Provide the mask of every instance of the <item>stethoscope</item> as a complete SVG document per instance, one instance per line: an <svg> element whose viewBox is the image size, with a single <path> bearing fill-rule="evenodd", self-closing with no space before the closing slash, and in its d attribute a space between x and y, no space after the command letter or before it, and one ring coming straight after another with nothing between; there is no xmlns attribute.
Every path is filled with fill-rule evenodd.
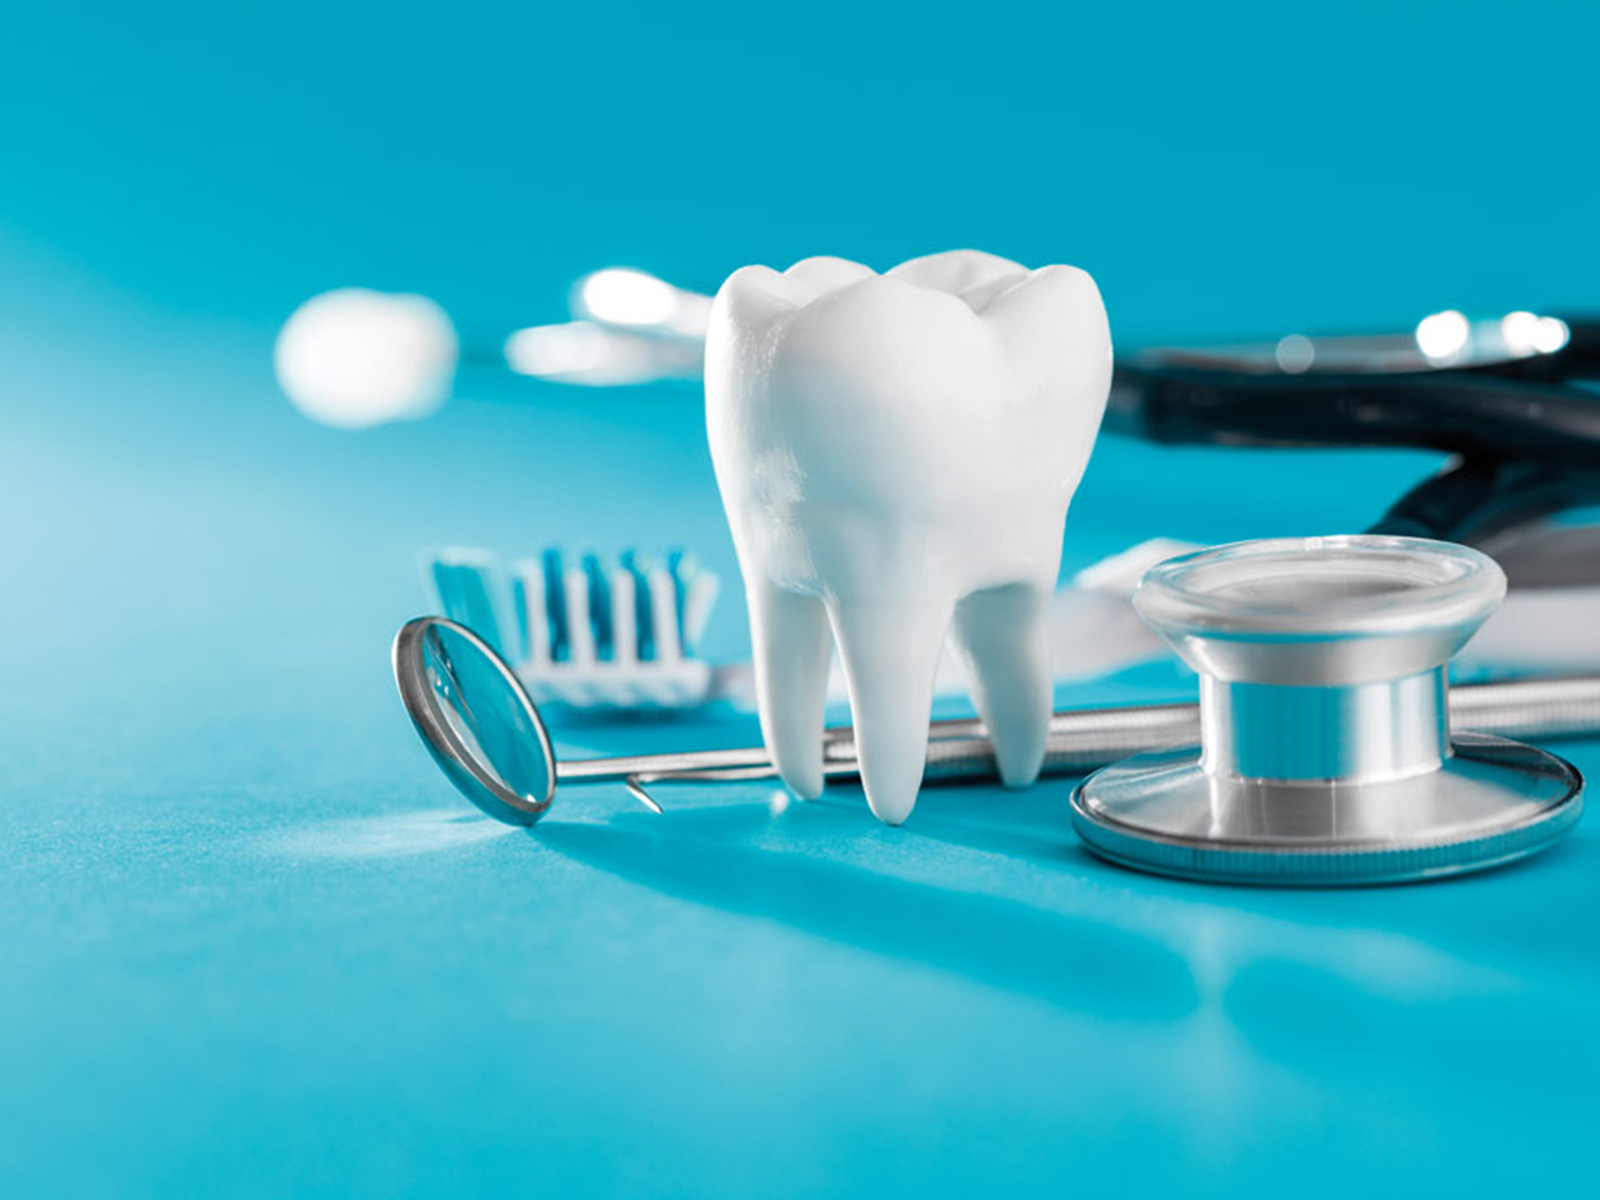
<svg viewBox="0 0 1600 1200"><path fill-rule="evenodd" d="M1295 335L1249 346L1145 350L1118 359L1105 430L1163 444L1416 447L1450 452L1450 463L1399 499L1360 537L1275 540L1216 548L1156 566L1135 597L1142 614L1200 674L1200 704L1058 713L1052 725L1047 773L1092 773L1071 794L1071 823L1092 851L1127 866L1210 881L1355 884L1435 878L1508 862L1547 847L1570 829L1581 809L1582 777L1559 757L1494 734L1548 738L1600 731L1600 679L1530 680L1449 688L1445 663L1504 596L1505 570L1519 586L1549 586L1591 579L1597 545L1590 528L1564 518L1600 498L1600 406L1584 385L1600 374L1600 322L1516 312L1481 322L1447 310L1401 335L1320 338ZM775 772L759 748L557 762L543 720L509 666L469 630L440 618L421 618L402 629L394 646L394 669L404 703L432 755L464 795L492 818L526 826L545 815L560 783L618 782L658 813L650 787L659 782L761 779ZM516 331L503 341L502 366L518 374L593 386L694 376L708 299L636 272L600 272L578 285L573 322ZM935 722L928 758L928 780L984 778L994 769L981 724ZM428 345L430 399L404 416L441 402L455 364L439 352L446 339L412 324L410 340ZM279 346L280 371L290 392L312 377L292 322ZM828 774L849 777L857 769L848 728L824 735ZM383 338L370 310L364 316L369 349ZM1274 582L1287 577L1306 583L1290 595ZM466 357L482 366L496 357L482 348Z"/></svg>

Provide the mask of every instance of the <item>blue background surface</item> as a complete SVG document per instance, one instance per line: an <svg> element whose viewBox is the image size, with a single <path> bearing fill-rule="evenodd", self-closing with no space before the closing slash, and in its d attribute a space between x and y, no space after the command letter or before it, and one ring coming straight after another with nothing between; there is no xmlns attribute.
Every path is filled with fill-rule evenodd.
<svg viewBox="0 0 1600 1200"><path fill-rule="evenodd" d="M10 11L0 45L0 539L6 686L0 692L0 1189L12 1195L448 1194L540 1185L557 1194L741 1195L1046 1193L1345 1194L1354 1189L1537 1193L1593 1182L1600 854L1592 816L1560 850L1529 866L1428 888L1286 894L1164 883L1096 863L1073 844L1060 781L1016 796L980 788L928 792L906 829L880 828L851 787L777 812L770 786L673 790L667 819L630 811L620 792L575 793L537 833L507 831L467 812L424 757L391 693L387 639L421 604L415 557L424 545L688 544L734 579L693 390L472 389L431 421L352 435L311 426L277 395L268 365L276 325L307 294L351 282L433 294L470 330L560 318L572 278L620 262L708 290L738 264L837 252L877 265L957 244L1088 267L1100 279L1120 342L1413 322L1424 311L1596 304L1593 7L1441 4L1017 6L396 7L335 2L248 12L207 5ZM1156 532L1206 541L1358 528L1433 461L1419 454L1213 454L1103 443L1069 522L1069 568ZM750 741L753 719L562 729L563 746L585 750ZM715 654L742 653L743 615L730 591L711 635Z"/></svg>

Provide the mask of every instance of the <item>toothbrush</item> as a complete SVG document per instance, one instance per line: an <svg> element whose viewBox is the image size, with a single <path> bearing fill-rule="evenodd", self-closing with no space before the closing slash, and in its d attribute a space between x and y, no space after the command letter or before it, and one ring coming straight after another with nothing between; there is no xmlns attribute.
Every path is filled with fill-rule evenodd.
<svg viewBox="0 0 1600 1200"><path fill-rule="evenodd" d="M653 563L635 550L625 550L610 562L591 552L569 559L558 549L508 564L485 550L455 547L424 555L425 576L438 611L476 631L511 663L535 702L597 712L682 712L716 699L747 709L754 707L754 673L750 661L710 664L697 656L697 647L720 588L716 575L696 568L691 557L675 550ZM1158 538L1092 565L1056 593L1050 605L1050 670L1057 683L1094 678L1166 653L1134 613L1128 599L1145 567L1189 547ZM966 677L953 655L942 655L934 685L937 696L956 695L966 686ZM832 662L827 690L829 703L844 704L847 694L841 670Z"/></svg>
<svg viewBox="0 0 1600 1200"><path fill-rule="evenodd" d="M478 632L510 662L535 701L598 711L667 711L687 709L721 697L740 670L715 668L695 654L719 589L719 580L679 550L654 560L631 548L608 560L590 552L571 559L556 547L503 567L496 556L477 549L449 548L424 554L425 571L440 612Z"/></svg>

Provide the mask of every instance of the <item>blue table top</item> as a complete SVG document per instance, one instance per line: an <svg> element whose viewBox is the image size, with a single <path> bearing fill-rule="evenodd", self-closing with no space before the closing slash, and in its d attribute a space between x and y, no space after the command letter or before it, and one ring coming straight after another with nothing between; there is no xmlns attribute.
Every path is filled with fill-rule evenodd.
<svg viewBox="0 0 1600 1200"><path fill-rule="evenodd" d="M786 806L771 784L667 789L665 818L632 807L618 788L573 793L533 832L491 824L457 799L416 742L387 679L387 639L419 607L418 548L463 539L514 551L559 542L690 544L734 578L692 390L491 404L461 399L431 422L350 437L316 429L267 397L253 334L185 355L191 328L126 320L112 356L66 358L58 345L8 341L11 403L0 474L9 562L3 764L7 801L0 930L0 1172L37 1192L470 1192L522 1181L585 1191L679 1195L1051 1191L1092 1182L1144 1190L1333 1194L1384 1178L1428 1189L1539 1188L1588 1175L1579 1146L1594 1118L1600 845L1590 816L1564 846L1527 865L1433 886L1297 893L1208 887L1140 876L1095 861L1073 841L1060 780L1017 794L981 787L928 790L904 829L879 826L850 785ZM1353 528L1430 461L1422 455L1176 453L1104 441L1069 522L1069 566L1157 531L1199 539ZM754 719L725 714L681 723L557 726L567 752L751 742ZM713 650L741 649L737 597L718 612ZM62 393L122 396L86 422ZM149 411L183 362L183 384L157 424ZM1600 746L1578 745L1575 761L1600 768Z"/></svg>
<svg viewBox="0 0 1600 1200"><path fill-rule="evenodd" d="M1392 1192L1540 1195L1588 1185L1600 1056L1600 817L1527 865L1431 886L1290 892L1208 887L1138 875L1095 861L1074 842L1061 779L1016 795L982 787L928 790L904 829L879 826L850 785L786 806L770 784L662 789L665 817L647 815L615 788L573 793L533 832L492 825L455 796L412 734L389 680L388 640L424 604L417 559L424 546L691 546L731 584L737 577L691 387L594 393L476 386L429 421L350 435L310 425L277 395L268 363L276 323L311 292L356 282L437 295L469 332L562 317L561 292L584 269L630 262L705 289L741 263L841 252L877 265L960 244L1091 268L1103 286L1119 342L1406 323L1429 311L1594 304L1600 249L1592 227L1592 6L1410 5L953 7L816 2L805 9L516 6L467 0L421 23L351 0L259 17L197 4L19 9L0 38L0 590L0 1195L590 1194L684 1196L1083 1194L1307 1197ZM1067 570L1158 533L1201 542L1358 529L1438 461L1426 454L1180 452L1102 441L1068 524ZM755 719L725 712L678 723L558 725L567 753L754 742ZM726 588L706 650L728 660L747 650L737 586ZM1132 678L1063 693L1063 702L1148 695ZM1600 742L1564 750L1600 772Z"/></svg>

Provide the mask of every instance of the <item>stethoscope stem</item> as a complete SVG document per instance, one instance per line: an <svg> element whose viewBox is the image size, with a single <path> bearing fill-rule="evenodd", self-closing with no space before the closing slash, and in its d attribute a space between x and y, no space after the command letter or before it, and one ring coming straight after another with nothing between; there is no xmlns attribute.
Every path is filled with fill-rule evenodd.
<svg viewBox="0 0 1600 1200"><path fill-rule="evenodd" d="M1594 735L1600 728L1600 678L1534 679L1459 685L1448 692L1451 728L1532 740ZM1054 776L1081 774L1141 753L1196 744L1200 741L1200 709L1196 703L1174 703L1064 710L1052 715L1042 774ZM557 785L617 782L625 784L632 795L655 812L661 811L648 786L664 782L734 782L774 777L777 771L764 747L749 747L570 760L557 763ZM973 718L931 722L925 779L929 782L981 781L996 776L993 750L982 722ZM859 772L853 730L845 725L824 732L824 772L831 778L851 778Z"/></svg>

